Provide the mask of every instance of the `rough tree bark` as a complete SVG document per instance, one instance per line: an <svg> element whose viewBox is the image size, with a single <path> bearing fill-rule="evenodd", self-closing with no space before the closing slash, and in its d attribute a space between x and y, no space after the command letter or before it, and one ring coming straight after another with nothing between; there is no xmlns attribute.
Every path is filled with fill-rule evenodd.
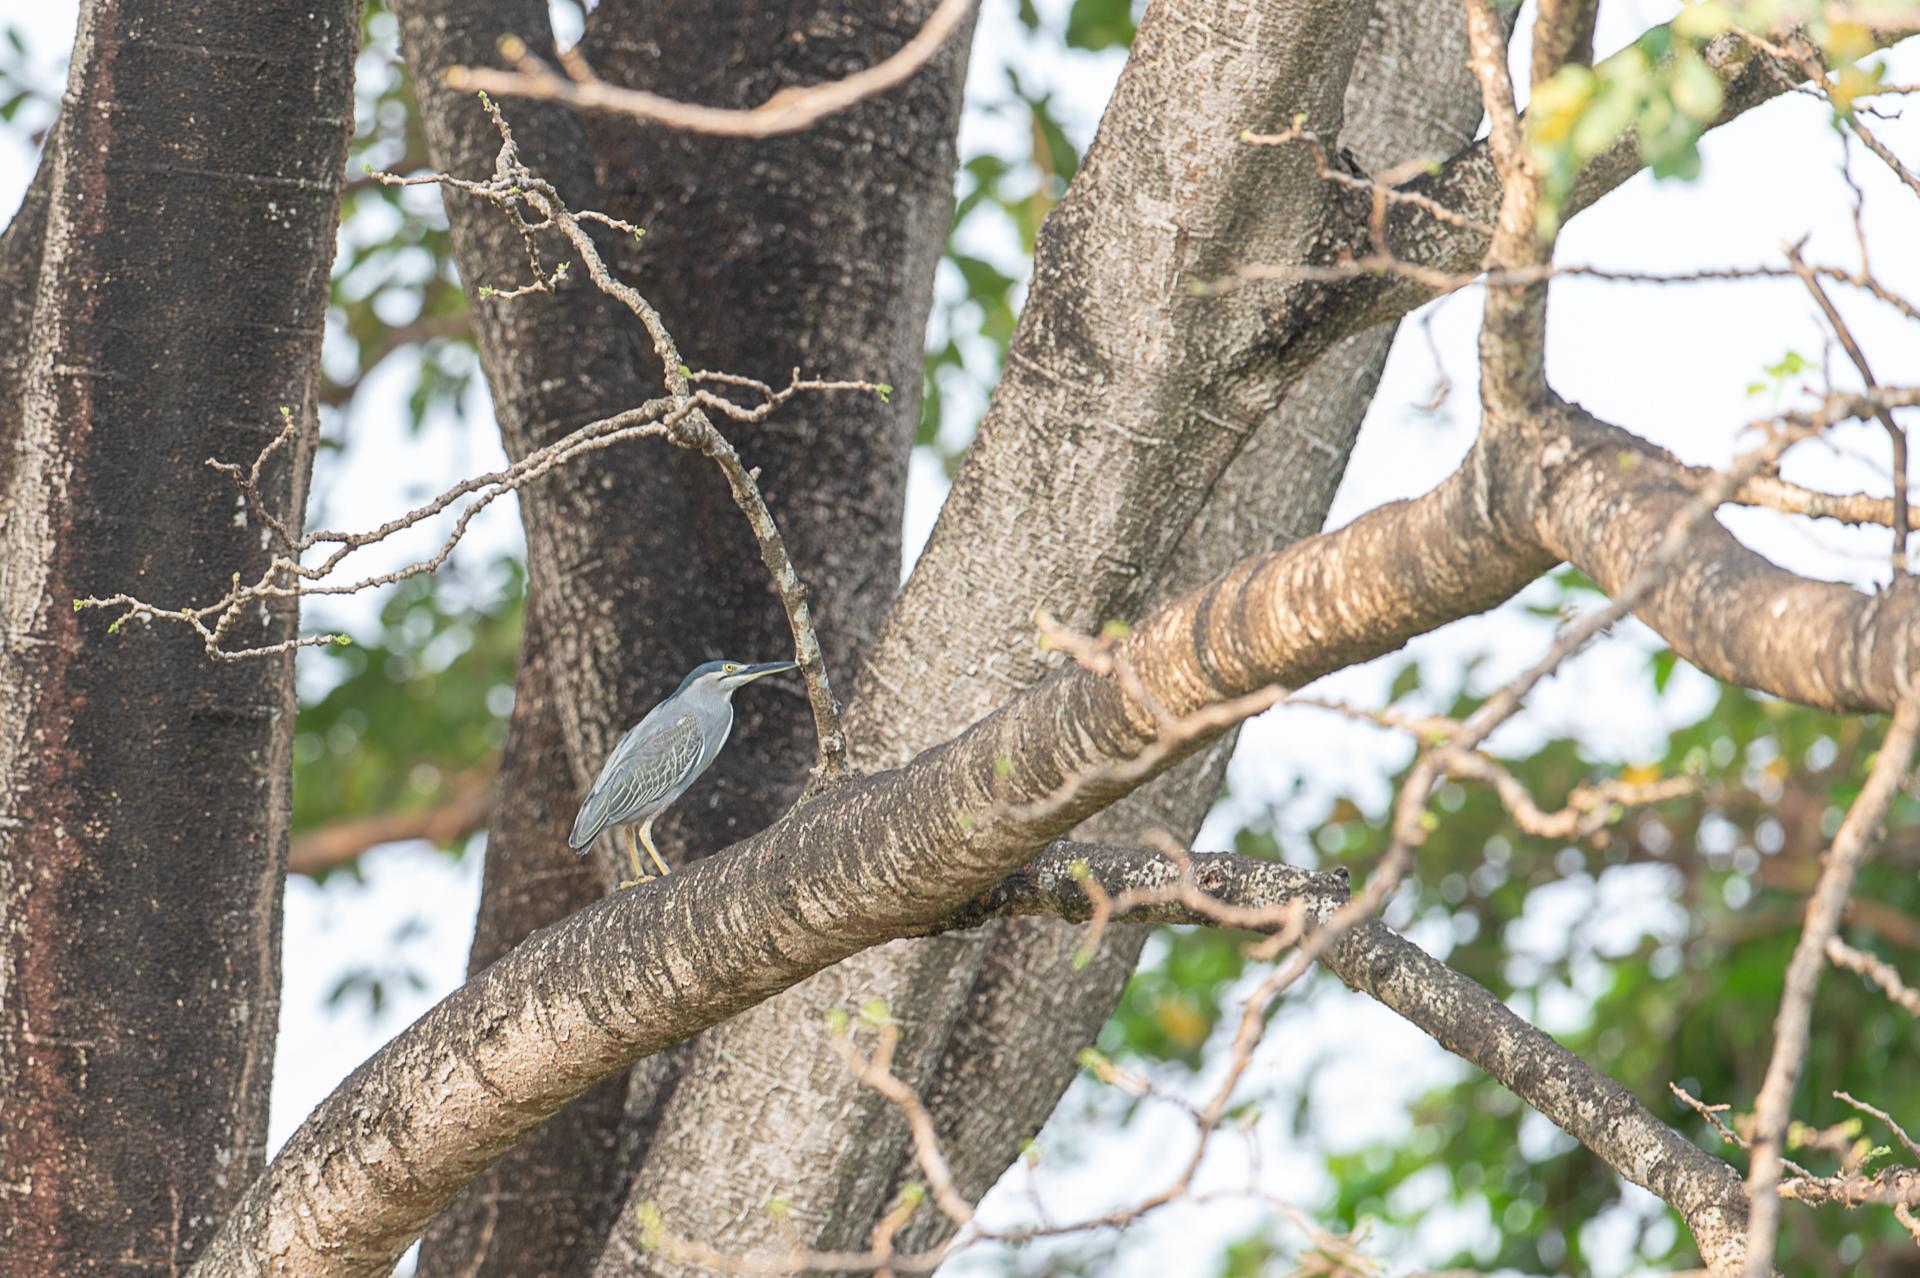
<svg viewBox="0 0 1920 1278"><path fill-rule="evenodd" d="M936 255L946 225L966 42L958 40L908 87L775 144L703 139L597 124L589 138L563 110L516 103L512 115L526 157L580 206L606 209L647 228L645 244L608 249L666 316L690 362L782 382L794 366L839 375L854 370L900 384L893 398L796 405L743 441L803 575L837 676L858 661L898 580L905 471L918 404L920 350ZM568 807L616 734L700 659L781 652L790 642L753 547L717 474L706 460L655 446L614 450L594 471L554 476L525 505L535 594L561 601L551 623L538 608L531 623L571 637L554 652L557 711L523 679L515 720L548 714L565 725L571 773L508 757L502 791L563 790ZM811 41L764 41L765 15L746 5L602 6L593 16L592 56L608 75L719 103L833 76L882 57L924 18L924 4L870 3L794 20ZM575 290L529 307L481 307L482 354L510 455L523 455L556 431L655 394L660 373L626 314L588 306ZM575 1127L515 1152L438 1225L424 1252L422 1273L577 1274L598 1246L584 1229L557 1239L539 1216L556 1195L583 1221L613 1174ZM796 796L815 753L803 702L774 688L740 702L733 743L697 791L656 829L670 859L696 858L766 824ZM400 5L407 54L417 82L434 87L447 64L490 60L497 35L513 31L537 49L552 44L543 5ZM544 831L494 829L482 931L511 909L513 930L528 931L579 907L567 893L511 889L524 879L560 886L543 867L555 856L564 821ZM436 168L484 174L498 139L471 100L429 87L422 104ZM451 202L459 259L470 278L510 267L522 255L516 237L494 209ZM678 1066L663 1056L635 1072L618 1162L638 1160Z"/></svg>
<svg viewBox="0 0 1920 1278"><path fill-rule="evenodd" d="M1039 607L1082 627L1127 614L1243 555L1278 543L1272 528L1291 517L1316 526L1337 481L1370 378L1351 364L1330 367L1315 392L1337 387L1349 396L1300 407L1332 411L1315 421L1287 420L1279 405L1300 369L1271 354L1287 342L1258 308L1194 304L1186 283L1243 255L1305 260L1341 207L1302 154L1253 153L1218 126L1223 118L1258 126L1299 108L1336 130L1346 81L1328 70L1352 60L1364 13L1300 11L1247 30L1249 43L1212 72L1205 94L1171 121L1162 108L1169 78L1182 82L1192 46L1240 18L1157 5L1150 13L1082 175L1043 233L1032 296L980 438L850 709L850 738L864 763L892 762L891 742L909 749L937 741L1040 672L1029 621ZM908 1030L896 1068L928 1091L945 1123L946 1153L984 1188L1044 1118L1071 1074L1073 1050L1103 1020L1131 965L1133 944L1120 936L1065 1009L1035 989L1071 943L1041 921L1016 921L990 949L988 935L949 935L861 956L707 1037L731 1071L687 1108L686 1137L695 1134L695 1114L732 1116L699 1130L724 1133L700 1173L683 1150L671 1166L637 1181L632 1196L695 1231L769 1243L787 1229L760 1210L776 1194L795 1204L788 1218L825 1248L863 1239L897 1177L911 1174L897 1117L825 1052L794 1051L793 1042L820 1039L825 1010L883 992ZM1460 60L1428 82L1457 102L1413 137L1355 135L1381 164L1421 149L1447 153L1469 136L1478 107ZM1171 779L1099 831L1137 833L1144 817L1190 836L1215 792L1225 748L1199 774ZM1407 22L1380 24L1374 73L1387 80L1425 54L1436 70L1449 45ZM1315 437L1321 469L1279 486L1257 470ZM1238 486L1212 482L1250 432L1263 441ZM1218 516L1167 552L1211 489ZM1212 543L1211 559L1169 584L1162 569ZM1358 356L1375 376L1389 334ZM747 1135L773 1124L784 1137L747 1148ZM622 1217L616 1239L637 1243L637 1217ZM634 1250L628 1263L665 1272L673 1267ZM1042 366L1065 360L1076 375L1049 376ZM951 1034L953 1060L933 1065Z"/></svg>
<svg viewBox="0 0 1920 1278"><path fill-rule="evenodd" d="M1161 752L1152 705L1178 714L1275 682L1295 683L1391 648L1409 634L1492 605L1562 554L1616 591L1644 572L1649 548L1695 494L1694 482L1669 458L1543 394L1497 404L1492 427L1466 467L1431 495L1376 512L1340 533L1235 566L1140 625L1123 650L1144 680L1146 700L1118 681L1063 668L1034 684L1043 665L1011 639L1029 620L1008 612L970 621L953 581L939 572L976 570L997 610L1008 600L1050 602L1071 625L1136 613L1159 593L1182 543L1249 436L1273 422L1283 391L1338 339L1390 312L1393 293L1366 286L1250 290L1245 300L1200 310L1183 285L1246 257L1313 262L1356 239L1348 201L1321 185L1299 150L1256 155L1152 114L1174 92L1203 116L1304 106L1322 127L1336 121L1358 24L1336 5L1297 7L1225 54L1214 43L1223 22L1169 3L1151 15L1085 179L1049 228L1034 303L978 457L958 489L910 606L889 625L854 718L881 727L863 761L883 770L803 802L773 830L646 891L601 902L505 956L357 1073L300 1133L233 1214L195 1272L381 1273L434 1210L511 1142L618 1065L662 1053L677 1042L883 940L934 931L1037 848L1162 770L1205 738ZM125 831L170 830L149 758L145 776L130 763L141 746L184 753L170 734L183 721L196 729L191 765L231 786L233 777L284 775L286 699L235 695L156 636L149 664L119 654L100 659L98 676L48 640L72 635L55 606L93 570L190 595L223 549L221 571L245 564L249 537L176 512L170 551L187 542L186 568L150 565L139 538L96 539L91 555L50 551L51 531L160 508L126 478L125 457L185 462L179 440L228 442L243 431L231 404L194 401L213 425L172 421L163 393L187 377L217 384L193 360L166 346L137 398L117 389L126 336L157 331L178 304L108 240L173 195L180 175L204 179L206 155L230 137L260 136L255 108L246 129L220 111L246 95L223 95L217 73L188 86L187 123L143 130L138 110L164 95L132 94L126 115L92 117L74 136L94 145L70 156L61 148L48 182L14 470L6 477L7 702L0 702L0 779L30 819L7 828L5 849L29 848L32 860L0 859L11 938L51 933L27 924L88 916L75 913L99 897L154 937L182 921L204 932L241 931L214 914L169 914L178 874L157 877L149 848L100 877L100 846L123 850ZM802 1166L812 1195L805 1222L822 1241L859 1235L894 1176L899 1142L871 1123L873 1106L837 1073L821 1078L807 1045L770 1045L749 1017L695 1048L700 1066L664 1107L639 1108L642 1124L660 1123L653 1147L636 1146L643 1195L658 1168L683 1200L719 1182ZM1799 580L1745 556L1709 520L1683 547L1683 571L1639 610L1682 651L1715 673L1832 708L1885 708L1914 661L1915 602L1908 588L1873 599ZM593 562L632 501L601 478L550 486L529 500L536 574L584 588L535 596L514 766L549 773L562 746L577 779L629 713L610 705L647 677L639 659L652 642L629 637L627 613L672 596L645 573L662 571L623 542L611 547L618 563ZM1737 1223L1697 1224L1727 1207L1721 1166L1578 1074L1578 1061L1559 1055L1550 1074L1529 1071L1540 1044L1517 1020L1494 1043L1480 1039L1496 1006L1463 1028L1441 1024L1468 993L1443 987L1444 969L1411 986L1341 973L1428 1027L1687 1214L1716 1257ZM52 1113L46 1088L35 1091L32 1069L55 1061L42 1079L95 1089L160 1030L140 1009L116 1009L105 1033L57 1042L32 1027L72 1009L33 1003L51 987L33 961L8 971L0 1066L36 1138L108 1119L147 1138L114 1104L80 1103ZM870 974L920 997L901 1006L915 1045L904 1059L924 1078L986 966L983 936L960 937L945 949L892 947L766 1012L764 1025L796 1024ZM564 350L572 384L537 379L537 363L502 356L563 327L515 329L498 319L490 359L504 371L502 417L510 448L598 410L601 394L621 407L643 396L612 394L623 373L609 324L582 320L586 350ZM798 1079L803 1102L817 1101L859 1133L877 1133L860 1168L821 1143L834 1129L805 1128L791 1149L763 1126L751 1151L756 1163L721 1165L730 1148L714 1139L676 1162L666 1139L699 1134L738 1115L699 1107L703 1096L739 1105L744 1087L722 1070L756 1070L752 1084L770 1089ZM540 854L555 851L534 833L571 806L552 786L501 814L501 845L528 844L525 869L502 860L476 958L517 936L535 909L584 894L536 885ZM84 29L75 83L144 88L142 57L179 58L183 44L115 26L139 11L100 5ZM962 535L989 511L1024 513L1043 500L1039 533L1084 549L1028 565L1024 580ZM670 1215L673 1224L751 1250L758 1185ZM260 321L258 290L229 298L212 291L224 320L311 355L284 315ZM32 1172L67 1179L56 1205L114 1209L82 1166L46 1156ZM193 830L258 858L260 827L222 808ZM691 530L725 509L679 484L641 475ZM132 169L128 192L144 199L117 223L116 159L183 148L185 164ZM244 1147L247 1115L215 1104L162 1134L177 1143L209 1124ZM1410 255L1471 265L1473 239L1410 228ZM220 240L220 249L312 249L314 217L278 224L306 231L288 241L271 232ZM1472 151L1432 181L1481 217ZM577 136L563 136L556 170L565 190L592 193ZM826 569L849 598L873 593L872 564L854 556ZM585 1212L568 1221L560 1251L577 1260L601 1227ZM513 261L477 222L460 231L489 266ZM887 476L846 475L848 499L885 501ZM697 537L701 572L725 566L717 524ZM920 751L1005 697L1005 688L1034 686L946 744ZM94 943L80 986L100 988L111 945ZM91 823L69 823L104 782L120 788ZM607 1105L572 1128L605 1149ZM45 1153L0 1126L0 1155ZM1058 804L1034 802L1071 777L1093 777ZM1163 457L1177 449L1196 468L1188 491ZM889 712L888 701L931 704L933 720ZM414 36L430 45L455 28L442 15ZM271 477L298 504L301 465ZM329 117L296 95L299 118L310 129ZM183 1186L204 1142L178 1152ZM78 209L61 201L67 190L107 197ZM30 256L10 239L0 272ZM873 456L900 446L873 426ZM731 586L710 593L726 607L745 607ZM198 730L218 692L218 731ZM204 1203L171 1218L196 1230ZM435 144L458 156L462 139L448 131ZM270 818L285 795L253 796ZM337 172L297 188L337 190ZM167 663L158 693L139 678ZM194 230L223 225L196 206ZM178 426L134 437L125 424ZM55 427L81 423L81 437L58 439ZM263 666L284 695L286 667ZM1603 1125L1623 1123L1633 1139L1613 1139ZM848 323L873 321L858 298ZM224 132L209 141L199 132L210 117ZM604 572L611 594L583 589Z"/></svg>
<svg viewBox="0 0 1920 1278"><path fill-rule="evenodd" d="M75 613L75 598L130 588L187 599L218 597L233 571L258 572L269 536L206 458L249 459L279 432L282 405L312 427L322 324L348 132L359 7L355 0L210 11L147 0L84 4L60 124L0 256L0 431L5 431L0 576L0 1038L0 1275L180 1272L262 1166L277 1009L280 892L289 820L287 782L294 711L291 656L232 665L211 661L183 628L110 638L101 613ZM261 483L266 498L298 526L309 468L305 444L280 455ZM290 638L296 619L290 607L242 626L252 643Z"/></svg>
<svg viewBox="0 0 1920 1278"><path fill-rule="evenodd" d="M1008 919L990 944L943 1056L926 1085L928 1102L958 1184L974 1200L986 1192L1044 1122L1078 1071L1077 1055L1110 1016L1149 932L1145 927L1113 928L1093 961L1072 982L1046 978L1065 969L1085 937L1059 920ZM1217 575L1237 560L1281 547L1321 529L1398 326L1390 322L1343 341L1282 392L1279 411L1268 416L1224 471L1182 538L1150 598L1156 604ZM1367 172L1381 171L1412 157L1448 155L1470 141L1482 109L1467 65L1464 18L1454 5L1376 4L1344 95L1345 126L1339 138ZM1207 752L1093 819L1075 837L1096 842L1136 842L1144 830L1159 828L1188 844L1218 795L1238 734L1229 734ZM903 1245L923 1248L950 1231L944 1215L926 1211L903 1233ZM903 1158L895 1174L896 1186L921 1175L911 1158Z"/></svg>
<svg viewBox="0 0 1920 1278"><path fill-rule="evenodd" d="M873 379L900 386L892 401L840 398L792 404L774 423L743 437L808 590L842 693L864 659L899 580L901 519L935 265L948 222L970 22L905 87L828 118L800 135L757 141L704 137L593 119L588 125L615 214L648 229L644 242L620 247L622 273L643 281L691 364L783 382L792 370ZM770 26L765 7L733 1L667 7L621 0L595 9L586 41L593 64L615 81L717 106L749 106L788 86L832 79L877 61L913 35L932 7L928 0L795 7ZM662 1184L689 1188L719 1214L735 1212L730 1186L748 1187L770 1129L717 1121L762 1084L730 1038L692 1043L680 1059L637 1071L627 1140L634 1178L627 1205L662 1194ZM743 740L722 755L704 812L693 809L679 830L714 849L770 822L790 802L813 755L811 724L800 705L762 697L741 704ZM785 619L765 592L747 531L702 457L675 459L697 501L695 533L712 564L713 639L749 656L788 648ZM596 1273L613 1276L657 1267L636 1249L635 1214L623 1209ZM761 1221L764 1195L742 1209ZM813 1108L801 1101L781 1125ZM758 1128L757 1149L737 1141Z"/></svg>
<svg viewBox="0 0 1920 1278"><path fill-rule="evenodd" d="M700 656L694 642L702 626L698 559L672 537L617 536L611 530L678 527L687 517L686 499L655 453L629 447L600 453L595 465L556 475L522 500L531 578L522 664L498 790L506 797L489 829L486 875L470 971L478 972L518 939L582 907L626 874L611 848L585 864L564 843L578 797L618 733ZM577 1275L598 1252L619 1182L613 1154L623 1088L612 1080L600 1086L493 1169L446 1212L423 1243L421 1274ZM581 423L645 400L659 387L659 370L627 313L593 290L570 290L557 297L528 296L509 306L474 301L476 334L505 450L520 458ZM443 171L479 176L490 172L500 139L473 99L441 85L446 66L489 59L501 34L517 34L535 48L552 44L547 6L529 0L483 4L399 3L395 7L433 163ZM584 133L569 111L518 103L512 117L523 154L568 198L587 208L602 203ZM471 201L447 202L457 263L470 283L521 281L529 268L518 235L497 210ZM543 239L548 270L566 257L561 247Z"/></svg>

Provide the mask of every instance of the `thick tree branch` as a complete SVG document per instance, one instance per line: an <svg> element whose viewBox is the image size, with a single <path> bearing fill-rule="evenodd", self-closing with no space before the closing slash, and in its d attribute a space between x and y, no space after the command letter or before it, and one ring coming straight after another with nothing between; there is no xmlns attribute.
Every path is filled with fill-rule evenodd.
<svg viewBox="0 0 1920 1278"><path fill-rule="evenodd" d="M749 1007L825 966L884 940L931 929L1064 831L1138 784L1112 779L1130 761L1151 749L1168 716L1187 716L1267 685L1296 686L1508 597L1547 566L1545 558L1487 523L1488 502L1470 465L1426 497L1381 508L1342 529L1244 564L1146 619L1121 648L1152 705L1141 704L1118 680L1069 665L963 734L897 770L859 779L804 802L771 830L641 891L624 892L537 935L446 1000L379 1052L310 1117L228 1222L196 1274L382 1274L437 1208L532 1126L604 1075ZM1064 802L1016 814L1074 777L1093 777Z"/></svg>
<svg viewBox="0 0 1920 1278"><path fill-rule="evenodd" d="M1740 1255L1746 1227L1746 1200L1740 1177L1732 1167L1691 1144L1645 1109L1628 1089L1589 1065L1513 1012L1487 990L1373 919L1354 926L1324 955L1323 962L1348 985L1381 1001L1435 1038L1444 1047L1481 1068L1586 1146L1628 1180L1647 1189L1682 1214L1706 1263L1719 1268Z"/></svg>
<svg viewBox="0 0 1920 1278"><path fill-rule="evenodd" d="M370 816L329 821L296 835L290 843L287 873L311 875L349 863L377 846L404 840L422 839L441 844L485 828L493 805L493 788L498 766L497 760L490 761L452 779L452 795L431 806L378 813Z"/></svg>
<svg viewBox="0 0 1920 1278"><path fill-rule="evenodd" d="M1920 670L1920 590L1907 576L1872 596L1840 584L1807 580L1777 567L1744 546L1713 519L1696 524L1685 552L1634 612L1686 659L1719 678L1835 713L1895 710ZM1516 516L1531 519L1545 545L1614 594L1626 587L1677 516L1696 498L1696 484L1669 454L1572 406L1562 405L1551 413L1557 423L1527 490L1508 493ZM1873 414L1874 405L1910 397L1889 392L1888 397L1828 405L1821 416Z"/></svg>

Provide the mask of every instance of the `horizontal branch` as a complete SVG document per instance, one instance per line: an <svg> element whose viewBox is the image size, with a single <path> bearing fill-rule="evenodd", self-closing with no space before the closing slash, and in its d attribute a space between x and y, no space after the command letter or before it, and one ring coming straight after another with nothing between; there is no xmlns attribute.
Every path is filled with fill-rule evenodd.
<svg viewBox="0 0 1920 1278"><path fill-rule="evenodd" d="M376 847L398 841L421 839L438 844L464 837L486 827L493 802L493 787L498 766L497 758L453 779L450 796L434 805L324 822L295 836L290 843L287 871L291 874L313 875L348 863Z"/></svg>
<svg viewBox="0 0 1920 1278"><path fill-rule="evenodd" d="M974 926L993 918L1015 916L1051 917L1075 923L1094 921L1102 903L1130 899L1126 908L1113 908L1111 922L1157 925L1233 925L1241 912L1266 913L1300 900L1341 902L1349 895L1349 880L1344 868L1321 874L1281 863L1228 853L1186 855L1183 863L1152 849L1061 841L1052 843L938 927L942 931ZM1281 925L1277 915L1260 930ZM1263 920L1245 919L1246 926L1259 927Z"/></svg>
<svg viewBox="0 0 1920 1278"><path fill-rule="evenodd" d="M599 1079L724 1019L871 945L936 928L1055 838L1230 726L1225 721L1159 755L1153 768L1125 770L1190 717L1272 685L1292 687L1398 648L1411 637L1502 602L1551 565L1545 555L1493 526L1479 468L1471 462L1429 495L1383 507L1338 530L1246 562L1146 618L1116 652L1128 679L1068 664L957 737L895 770L857 779L805 800L768 831L645 888L620 893L538 934L436 1006L367 1062L305 1121L205 1251L193 1274L383 1275L435 1211L522 1135ZM1041 803L1085 777L1066 799Z"/></svg>

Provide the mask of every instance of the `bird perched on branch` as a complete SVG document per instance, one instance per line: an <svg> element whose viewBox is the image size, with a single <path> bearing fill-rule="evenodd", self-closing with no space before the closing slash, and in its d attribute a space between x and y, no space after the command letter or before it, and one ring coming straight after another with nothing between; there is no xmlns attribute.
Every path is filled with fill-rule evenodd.
<svg viewBox="0 0 1920 1278"><path fill-rule="evenodd" d="M797 668L795 662L743 663L712 660L693 669L672 693L622 737L584 801L568 841L582 855L595 837L609 828L620 828L636 878L621 887L651 877L642 869L634 839L636 834L661 875L669 872L651 839L652 820L674 803L713 762L727 740L733 723L732 695L740 687L761 677Z"/></svg>

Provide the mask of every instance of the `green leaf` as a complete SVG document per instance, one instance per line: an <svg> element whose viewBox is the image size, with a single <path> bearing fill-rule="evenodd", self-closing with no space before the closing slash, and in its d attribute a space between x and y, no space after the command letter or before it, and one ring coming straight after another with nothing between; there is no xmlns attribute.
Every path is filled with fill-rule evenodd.
<svg viewBox="0 0 1920 1278"><path fill-rule="evenodd" d="M1650 658L1654 686L1657 693L1664 693L1673 673L1677 666L1677 656L1670 648L1663 648L1653 653Z"/></svg>

